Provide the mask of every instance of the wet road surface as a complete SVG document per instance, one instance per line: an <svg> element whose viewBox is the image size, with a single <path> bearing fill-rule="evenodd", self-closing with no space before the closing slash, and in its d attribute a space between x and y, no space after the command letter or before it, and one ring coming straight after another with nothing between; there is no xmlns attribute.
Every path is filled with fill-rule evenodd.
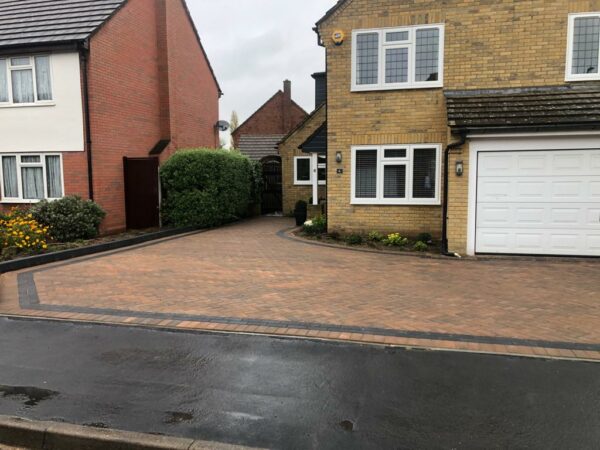
<svg viewBox="0 0 600 450"><path fill-rule="evenodd" d="M478 449L515 448L546 449L598 449L600 442L600 363L552 361L458 353L431 352L252 336L181 333L111 326L0 319L0 414L202 439L264 448L385 449Z"/></svg>

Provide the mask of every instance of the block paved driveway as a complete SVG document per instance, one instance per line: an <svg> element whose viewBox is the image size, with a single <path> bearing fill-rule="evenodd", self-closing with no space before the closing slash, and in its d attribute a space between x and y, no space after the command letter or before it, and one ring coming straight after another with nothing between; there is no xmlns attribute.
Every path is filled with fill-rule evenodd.
<svg viewBox="0 0 600 450"><path fill-rule="evenodd" d="M513 259L475 260L434 259L332 248L299 241L283 231L294 226L289 218L261 218L202 233L198 233L123 250L4 275L0 279L0 314L130 324L186 329L271 334L457 350L600 360L600 260L517 260Z"/></svg>

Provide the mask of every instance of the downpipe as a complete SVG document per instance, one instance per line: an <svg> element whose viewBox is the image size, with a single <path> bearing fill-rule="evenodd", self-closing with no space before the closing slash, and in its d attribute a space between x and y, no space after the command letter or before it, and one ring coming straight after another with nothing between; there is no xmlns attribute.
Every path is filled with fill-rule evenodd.
<svg viewBox="0 0 600 450"><path fill-rule="evenodd" d="M466 143L467 137L467 131L462 131L460 135L460 140L449 144L446 148L444 154L444 188L443 211L442 236L442 247L441 254L448 257L461 258L460 254L453 252L449 252L448 247L448 221L449 181L449 162L451 150L462 147Z"/></svg>

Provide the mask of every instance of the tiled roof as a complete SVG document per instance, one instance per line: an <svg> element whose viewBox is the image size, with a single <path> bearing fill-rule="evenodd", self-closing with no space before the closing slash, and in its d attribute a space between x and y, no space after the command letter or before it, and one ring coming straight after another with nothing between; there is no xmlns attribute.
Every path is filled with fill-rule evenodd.
<svg viewBox="0 0 600 450"><path fill-rule="evenodd" d="M600 85L595 84L555 86L548 87L468 91L446 91L449 124L451 128L467 130L502 129L589 128L600 127Z"/></svg>
<svg viewBox="0 0 600 450"><path fill-rule="evenodd" d="M251 135L241 135L238 147L241 153L247 156L252 160L256 160L258 161L267 156L278 155L278 144L284 136L282 135L265 135L261 136Z"/></svg>
<svg viewBox="0 0 600 450"><path fill-rule="evenodd" d="M68 43L86 39L120 8L127 0L0 0L0 47Z"/></svg>

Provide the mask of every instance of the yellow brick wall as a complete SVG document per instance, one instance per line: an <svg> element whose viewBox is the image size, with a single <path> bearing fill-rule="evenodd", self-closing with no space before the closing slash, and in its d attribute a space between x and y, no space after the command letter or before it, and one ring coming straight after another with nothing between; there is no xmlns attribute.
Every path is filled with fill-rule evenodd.
<svg viewBox="0 0 600 450"><path fill-rule="evenodd" d="M445 0L352 0L319 27L327 51L329 159L328 214L330 229L344 231L396 231L409 235L428 230L439 237L441 230L442 207L421 206L350 206L351 188L351 146L362 144L403 144L436 143L445 147L450 140L443 89L471 89L540 86L565 84L565 71L568 13L600 11L600 0ZM391 27L435 23L445 23L444 88L351 93L351 36L354 29ZM460 179L453 174L456 155L452 155L450 166L449 236L451 249L464 254L466 243L467 188L468 172ZM330 36L339 29L346 34L345 43L335 46ZM468 171L468 145L459 156ZM343 155L343 163L337 165L332 158L339 150ZM345 169L342 175L335 174L338 168Z"/></svg>
<svg viewBox="0 0 600 450"><path fill-rule="evenodd" d="M306 141L326 120L326 108L324 107L318 110L283 143L279 146L279 153L282 159L283 209L284 214L288 214L292 213L295 207L295 203L300 200L308 202L312 195L312 186L308 185L294 185L294 156L309 156L301 151L298 147ZM326 186L319 186L319 198L326 198Z"/></svg>

